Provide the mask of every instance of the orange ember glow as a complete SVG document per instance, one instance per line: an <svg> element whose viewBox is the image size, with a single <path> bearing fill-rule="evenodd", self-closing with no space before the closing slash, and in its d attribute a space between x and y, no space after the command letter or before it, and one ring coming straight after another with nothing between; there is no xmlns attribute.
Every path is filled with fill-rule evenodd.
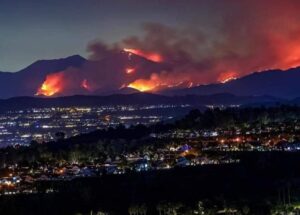
<svg viewBox="0 0 300 215"><path fill-rule="evenodd" d="M161 81L157 74L152 74L150 78L151 79L140 79L136 80L128 85L128 87L138 90L142 92L150 91L154 91L161 87Z"/></svg>
<svg viewBox="0 0 300 215"><path fill-rule="evenodd" d="M228 82L236 79L238 74L236 72L232 71L227 71L229 72L221 73L219 76L218 81L222 83L226 83Z"/></svg>
<svg viewBox="0 0 300 215"><path fill-rule="evenodd" d="M133 88L142 92L151 91L155 89L155 88L159 86L160 85L158 85L154 82L150 81L152 80L146 80L141 79L137 80L128 85L128 87Z"/></svg>
<svg viewBox="0 0 300 215"><path fill-rule="evenodd" d="M135 72L135 69L133 68L129 68L131 67L125 69L126 74L131 74Z"/></svg>
<svg viewBox="0 0 300 215"><path fill-rule="evenodd" d="M87 79L84 79L81 84L81 87L89 91L91 90L91 88L89 84Z"/></svg>
<svg viewBox="0 0 300 215"><path fill-rule="evenodd" d="M283 47L281 47L281 52L286 53L288 53L281 57L283 60L282 65L276 65L281 69L288 69L294 67L298 67L300 64L300 48L299 41L295 41L297 42L291 42L285 43Z"/></svg>
<svg viewBox="0 0 300 215"><path fill-rule="evenodd" d="M124 48L123 50L126 52L128 52L145 58L152 61L157 62L162 62L162 56L156 53L153 53L145 52L141 50L136 49L132 49Z"/></svg>
<svg viewBox="0 0 300 215"><path fill-rule="evenodd" d="M38 90L36 94L37 95L52 96L60 92L62 92L61 91L63 87L63 82L64 74L62 73L55 73L47 76L46 79Z"/></svg>

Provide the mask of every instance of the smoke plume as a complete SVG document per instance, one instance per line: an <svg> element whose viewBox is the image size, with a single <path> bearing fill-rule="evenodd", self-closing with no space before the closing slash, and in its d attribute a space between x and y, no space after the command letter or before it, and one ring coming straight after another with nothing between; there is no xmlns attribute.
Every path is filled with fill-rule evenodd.
<svg viewBox="0 0 300 215"><path fill-rule="evenodd" d="M196 21L183 27L173 27L158 23L144 23L142 26L143 36L130 36L115 44L109 45L96 41L89 44L87 49L90 54L90 62L80 69L71 68L63 72L67 83L62 91L66 94L77 92L99 92L112 91L127 86L144 91L153 91L173 87L189 87L204 84L226 81L243 76L252 72L273 69L284 69L300 66L300 15L299 11L300 1L294 0L253 0L249 1L230 0L226 1L208 1L207 6L216 12L210 16L219 22L213 22L210 28L199 26Z"/></svg>

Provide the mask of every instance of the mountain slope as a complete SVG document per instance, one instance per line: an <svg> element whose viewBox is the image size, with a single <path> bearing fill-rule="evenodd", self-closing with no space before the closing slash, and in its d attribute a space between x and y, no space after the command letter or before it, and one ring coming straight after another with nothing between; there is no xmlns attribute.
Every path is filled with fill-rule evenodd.
<svg viewBox="0 0 300 215"><path fill-rule="evenodd" d="M209 95L219 93L228 93L240 96L257 96L268 95L276 97L285 98L293 98L300 97L300 68L294 68L285 71L277 70L272 70L263 72L255 73L249 75L223 84L221 83L217 84L203 85L196 87L174 90L162 91L161 94L170 95L185 95L189 94L202 95Z"/></svg>
<svg viewBox="0 0 300 215"><path fill-rule="evenodd" d="M98 86L90 92L82 88L81 83L81 78L79 84L72 85L68 92L61 92L54 95L57 96L66 96L80 94L107 95L116 94L130 94L138 92L134 89L126 88L126 84L131 83L139 78L148 77L153 73L170 69L170 65L154 62L140 56L125 52L116 52L96 61L89 61L78 55L76 55L65 58L53 60L41 60L34 63L22 70L16 73L0 72L0 98L6 98L22 96L33 96L44 81L48 74L63 71L70 67L81 68L81 74L79 75L69 73L69 70L65 71L69 74L66 78L70 83L73 83L73 78L78 79L77 75L82 78L89 74L89 78ZM300 96L300 68L295 68L284 71L278 70L273 70L256 73L225 83L212 84L183 89L173 88L159 92L159 94L166 95L205 95L222 94L226 93L241 96L262 96L267 95L280 98L292 99ZM136 71L129 75L125 73L127 68L134 68ZM125 88L119 88L123 84Z"/></svg>
<svg viewBox="0 0 300 215"><path fill-rule="evenodd" d="M0 72L0 98L6 98L22 96L33 96L37 91L45 80L49 73L64 72L64 82L60 82L63 86L63 90L55 93L55 96L68 96L80 94L99 95L122 94L127 94L139 92L137 90L126 88L126 83L128 84L134 81L140 77L147 77L155 71L158 72L168 68L168 65L151 61L143 57L123 51L118 52L114 52L100 59L94 60L87 60L78 55L76 55L61 59L49 60L41 60L34 63L22 70L14 73L4 72ZM82 80L87 80L92 82L93 87L92 91L82 87ZM134 70L131 75L125 71L129 68ZM76 68L81 68L78 70L67 69L71 67Z"/></svg>
<svg viewBox="0 0 300 215"><path fill-rule="evenodd" d="M51 73L58 72L64 70L69 67L80 67L87 61L79 55L75 55L66 58L51 60L41 60L37 61L29 66L19 71L14 73L4 72L0 72L0 97L5 98L19 96L30 96L34 95L36 91L41 84L45 79L46 76Z"/></svg>

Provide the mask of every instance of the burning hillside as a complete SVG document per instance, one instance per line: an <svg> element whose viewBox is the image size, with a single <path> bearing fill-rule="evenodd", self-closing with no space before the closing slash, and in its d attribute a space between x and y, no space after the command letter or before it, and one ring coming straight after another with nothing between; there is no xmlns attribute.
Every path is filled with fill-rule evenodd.
<svg viewBox="0 0 300 215"><path fill-rule="evenodd" d="M150 55L149 59L144 56L146 54L140 54L143 51L136 51L139 55L132 52L121 50L116 51L111 51L110 54L105 55L100 59L94 59L85 63L82 68L69 68L64 71L51 74L46 77L43 83L42 82L37 90L36 95L43 96L73 95L76 94L100 94L128 87L136 89L140 91L149 91L154 90L155 86L149 80L148 83L153 86L148 86L146 82L145 84L140 83L137 85L134 83L138 83L140 78L146 78L150 75L155 76L154 74L169 68L162 63L155 62Z"/></svg>
<svg viewBox="0 0 300 215"><path fill-rule="evenodd" d="M60 72L62 73L57 73L51 74L47 76L45 81L43 82L41 86L38 90L36 94L37 95L52 96L62 92L64 88L64 73Z"/></svg>
<svg viewBox="0 0 300 215"><path fill-rule="evenodd" d="M225 3L231 5L222 10L218 10L216 16L221 17L222 22L217 25L211 25L211 30L194 24L184 27L176 28L156 23L143 23L143 35L128 37L117 43L110 45L99 42L89 44L88 49L91 61L79 69L70 68L60 74L47 77L37 91L37 95L51 96L60 93L67 95L77 93L99 93L116 90L126 86L142 91L155 91L176 86L187 87L219 82L224 83L256 71L261 71L271 69L285 69L300 65L300 40L298 36L300 31L299 23L300 17L298 10L300 3L292 0L286 1L275 0L271 5L268 1L253 0L248 2L240 1L230 1ZM210 6L223 8L223 2L217 1ZM244 8L242 14L240 8Z"/></svg>

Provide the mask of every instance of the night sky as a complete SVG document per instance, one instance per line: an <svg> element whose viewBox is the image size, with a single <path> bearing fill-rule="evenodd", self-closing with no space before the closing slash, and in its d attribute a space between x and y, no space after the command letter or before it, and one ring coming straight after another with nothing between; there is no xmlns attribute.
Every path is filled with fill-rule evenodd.
<svg viewBox="0 0 300 215"><path fill-rule="evenodd" d="M117 41L129 35L137 35L141 33L140 27L142 23L149 22L156 22L174 26L180 26L190 24L196 21L205 26L207 21L212 22L204 17L209 13L206 7L201 7L206 1L188 1L174 0L170 1L156 0L147 1L139 0L47 0L28 0L24 1L16 0L0 0L0 24L1 28L0 39L0 71L16 71L38 59L47 59L64 57L75 54L86 55L86 45L91 41L99 38L104 41L113 42Z"/></svg>
<svg viewBox="0 0 300 215"><path fill-rule="evenodd" d="M78 0L30 0L24 1L0 0L1 4L0 11L0 71L17 71L39 59L53 59L78 54L90 59L99 61L105 56L128 47L140 55L168 65L168 69L155 70L138 68L138 65L129 65L135 67L135 72L130 74L126 72L129 68L116 71L112 69L103 69L103 64L99 64L97 68L87 66L78 71L64 72L60 81L66 87L66 79L71 83L69 89L80 88L83 82L89 83L93 89L120 89L123 85L146 91L169 87L178 86L185 82L185 87L218 82L223 82L244 76L252 72L273 69L285 69L300 66L300 0L294 0L178 0ZM101 79L97 77L106 77Z"/></svg>

